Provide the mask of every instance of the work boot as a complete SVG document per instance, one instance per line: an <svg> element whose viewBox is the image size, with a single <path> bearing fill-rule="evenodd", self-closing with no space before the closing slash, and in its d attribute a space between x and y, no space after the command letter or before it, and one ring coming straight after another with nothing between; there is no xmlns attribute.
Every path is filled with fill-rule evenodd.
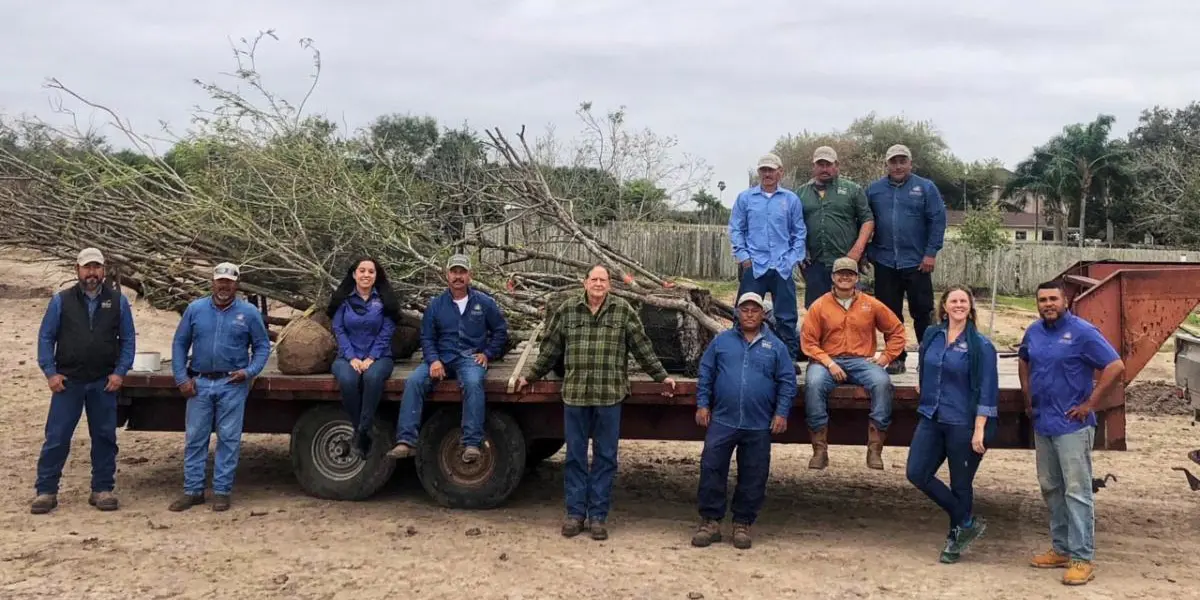
<svg viewBox="0 0 1200 600"><path fill-rule="evenodd" d="M473 446L467 446L463 452L461 458L462 462L470 464L478 460L482 454L480 448Z"/></svg>
<svg viewBox="0 0 1200 600"><path fill-rule="evenodd" d="M88 501L89 505L93 506L102 511L116 511L119 507L119 502L117 496L111 491L104 491L100 492L94 492L90 494Z"/></svg>
<svg viewBox="0 0 1200 600"><path fill-rule="evenodd" d="M879 470L884 469L884 465L881 455L886 436L886 432L877 428L874 423L870 423L868 431L868 446L867 450L866 463L869 468Z"/></svg>
<svg viewBox="0 0 1200 600"><path fill-rule="evenodd" d="M735 522L733 528L733 544L735 548L743 550L751 548L752 544L751 531L751 525Z"/></svg>
<svg viewBox="0 0 1200 600"><path fill-rule="evenodd" d="M227 494L214 494L213 498L212 511L219 512L227 511L231 505L231 497Z"/></svg>
<svg viewBox="0 0 1200 600"><path fill-rule="evenodd" d="M719 521L711 519L703 519L697 530L691 540L691 544L696 547L706 547L710 545L721 541L722 537Z"/></svg>
<svg viewBox="0 0 1200 600"><path fill-rule="evenodd" d="M206 501L203 493L195 495L185 493L180 495L169 505L168 509L173 512L179 512L187 510L194 506L202 504Z"/></svg>
<svg viewBox="0 0 1200 600"><path fill-rule="evenodd" d="M1070 561L1068 556L1060 554L1052 548L1044 553L1034 556L1031 560L1030 565L1036 568L1063 568L1067 567Z"/></svg>
<svg viewBox="0 0 1200 600"><path fill-rule="evenodd" d="M592 519L589 523L589 528L591 537L593 540L602 541L608 539L608 534L605 521Z"/></svg>
<svg viewBox="0 0 1200 600"><path fill-rule="evenodd" d="M1061 582L1066 585L1083 585L1091 581L1095 576L1095 570L1093 562L1075 559L1071 559Z"/></svg>
<svg viewBox="0 0 1200 600"><path fill-rule="evenodd" d="M401 459L409 457L413 455L414 451L413 447L406 443L401 442L397 444L388 452L387 456L394 459Z"/></svg>
<svg viewBox="0 0 1200 600"><path fill-rule="evenodd" d="M813 449L813 454L808 465L809 469L825 469L829 463L827 448L828 449L827 437L828 435L828 426L818 431L810 431L811 442Z"/></svg>
<svg viewBox="0 0 1200 600"><path fill-rule="evenodd" d="M581 517L571 516L567 516L563 523L561 530L561 534L565 537L574 537L580 534L584 527L584 519Z"/></svg>
<svg viewBox="0 0 1200 600"><path fill-rule="evenodd" d="M45 514L56 508L58 504L56 494L38 494L31 504L31 514Z"/></svg>

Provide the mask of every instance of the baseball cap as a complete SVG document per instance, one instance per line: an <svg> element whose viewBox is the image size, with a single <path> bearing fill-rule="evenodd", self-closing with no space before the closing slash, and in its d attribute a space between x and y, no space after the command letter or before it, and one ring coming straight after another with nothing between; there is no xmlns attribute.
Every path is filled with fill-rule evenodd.
<svg viewBox="0 0 1200 600"><path fill-rule="evenodd" d="M893 157L898 156L904 156L911 159L911 153L908 147L902 144L896 144L888 148L885 155L885 161L889 160Z"/></svg>
<svg viewBox="0 0 1200 600"><path fill-rule="evenodd" d="M818 161L823 160L833 163L838 160L836 151L832 147L826 146L820 146L814 152L812 162L814 163Z"/></svg>
<svg viewBox="0 0 1200 600"><path fill-rule="evenodd" d="M77 265L82 266L91 263L97 263L101 265L105 265L105 260L103 255L99 249L95 248L86 248L79 253L77 259Z"/></svg>
<svg viewBox="0 0 1200 600"><path fill-rule="evenodd" d="M471 270L471 265L470 258L463 254L454 254L449 259L446 267L448 270L455 267L460 267L467 270Z"/></svg>
<svg viewBox="0 0 1200 600"><path fill-rule="evenodd" d="M214 269L213 274L213 280L224 279L235 281L239 280L240 270L238 266L228 262L219 263Z"/></svg>
<svg viewBox="0 0 1200 600"><path fill-rule="evenodd" d="M842 257L834 260L832 272L836 273L836 272L848 270L858 273L858 262L851 258L847 257Z"/></svg>
<svg viewBox="0 0 1200 600"><path fill-rule="evenodd" d="M744 302L752 302L762 307L764 306L764 302L762 296L756 293L751 292L747 292L738 297L737 306L741 306Z"/></svg>
<svg viewBox="0 0 1200 600"><path fill-rule="evenodd" d="M781 169L782 165L781 159L776 155L771 152L760 157L757 163L757 168Z"/></svg>

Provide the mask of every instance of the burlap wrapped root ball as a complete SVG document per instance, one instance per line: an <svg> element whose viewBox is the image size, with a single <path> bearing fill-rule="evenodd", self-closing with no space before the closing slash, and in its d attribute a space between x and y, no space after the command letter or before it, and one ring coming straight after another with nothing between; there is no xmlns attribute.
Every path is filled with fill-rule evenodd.
<svg viewBox="0 0 1200 600"><path fill-rule="evenodd" d="M304 317L297 317L281 331L275 350L278 367L281 373L289 375L304 375L330 373L332 364L337 355L338 347L329 319L323 312Z"/></svg>

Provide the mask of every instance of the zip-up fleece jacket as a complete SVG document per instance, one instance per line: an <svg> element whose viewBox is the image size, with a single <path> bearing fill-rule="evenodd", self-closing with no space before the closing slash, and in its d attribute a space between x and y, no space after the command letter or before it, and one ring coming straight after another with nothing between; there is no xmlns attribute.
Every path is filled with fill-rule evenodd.
<svg viewBox="0 0 1200 600"><path fill-rule="evenodd" d="M747 430L769 430L773 416L788 417L797 392L797 382L794 364L783 342L764 326L753 342L747 342L740 328L736 326L717 335L707 348L701 360L697 385L697 408L710 408L712 420L728 427Z"/></svg>
<svg viewBox="0 0 1200 600"><path fill-rule="evenodd" d="M827 293L814 302L805 315L801 329L801 343L804 354L828 367L835 357L849 356L867 358L874 357L876 350L876 330L882 331L885 336L884 357L890 362L896 359L905 348L905 333L903 325L895 314L876 298L856 290L848 310L840 304L833 292Z"/></svg>

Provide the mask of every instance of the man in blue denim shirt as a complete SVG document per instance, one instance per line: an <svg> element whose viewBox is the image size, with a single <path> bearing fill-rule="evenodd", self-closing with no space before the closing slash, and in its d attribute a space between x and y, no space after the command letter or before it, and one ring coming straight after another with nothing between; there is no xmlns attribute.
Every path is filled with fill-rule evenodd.
<svg viewBox="0 0 1200 600"><path fill-rule="evenodd" d="M720 524L726 512L726 490L731 458L736 447L738 462L737 483L732 504L735 548L746 549L752 545L750 530L763 503L770 465L771 435L786 432L788 417L798 389L794 364L779 338L763 325L764 309L762 296L752 292L742 294L737 303L738 321L734 327L721 333L710 343L701 360L697 388L696 423L708 429L702 455L698 495L701 524L692 539L693 546L704 547L721 540Z"/></svg>
<svg viewBox="0 0 1200 600"><path fill-rule="evenodd" d="M232 487L239 458L246 400L253 380L265 369L271 348L267 330L261 313L255 306L236 297L240 270L235 264L221 263L214 268L212 294L194 301L186 308L174 336L171 364L175 381L187 401L185 421L184 492L171 503L169 510L179 512L204 502L205 473L210 437L215 425L217 440L213 472L213 511L225 511L230 507Z"/></svg>
<svg viewBox="0 0 1200 600"><path fill-rule="evenodd" d="M393 458L404 458L412 455L416 446L424 403L435 382L447 377L456 377L462 394L462 451L459 459L466 463L474 463L482 454L481 447L484 433L485 409L484 382L489 362L502 356L508 339L507 323L498 305L490 296L471 287L470 258L456 253L447 263L448 290L431 301L423 316L421 336L423 362L410 375L405 384L399 417L395 445L388 455Z"/></svg>
<svg viewBox="0 0 1200 600"><path fill-rule="evenodd" d="M946 223L945 203L936 186L931 180L912 174L911 151L905 145L897 144L889 148L885 155L888 174L869 185L866 194L876 222L873 237L867 249L867 256L873 263L875 296L882 302L903 322L903 304L906 295L917 340L921 340L931 322L934 305L932 278L937 254L943 246ZM904 373L907 353L903 352L887 368L888 374Z"/></svg>
<svg viewBox="0 0 1200 600"><path fill-rule="evenodd" d="M764 296L769 292L773 300L778 334L794 361L799 356L798 315L794 269L806 256L806 227L802 202L794 192L779 186L783 166L776 155L768 154L761 157L757 165L760 184L739 194L732 209L729 224L729 232L733 255L739 263L739 297L748 291Z"/></svg>
<svg viewBox="0 0 1200 600"><path fill-rule="evenodd" d="M1040 488L1050 513L1052 549L1031 559L1032 566L1040 568L1068 567L1062 583L1081 586L1094 578L1094 509L1091 456L1097 420L1094 411L1124 373L1124 363L1111 345L1093 325L1071 313L1062 286L1058 281L1040 284L1037 291L1038 309L1042 319L1028 327L1019 349L1019 375L1027 410L1034 422L1037 469ZM1096 371L1100 371L1099 381L1094 383Z"/></svg>

